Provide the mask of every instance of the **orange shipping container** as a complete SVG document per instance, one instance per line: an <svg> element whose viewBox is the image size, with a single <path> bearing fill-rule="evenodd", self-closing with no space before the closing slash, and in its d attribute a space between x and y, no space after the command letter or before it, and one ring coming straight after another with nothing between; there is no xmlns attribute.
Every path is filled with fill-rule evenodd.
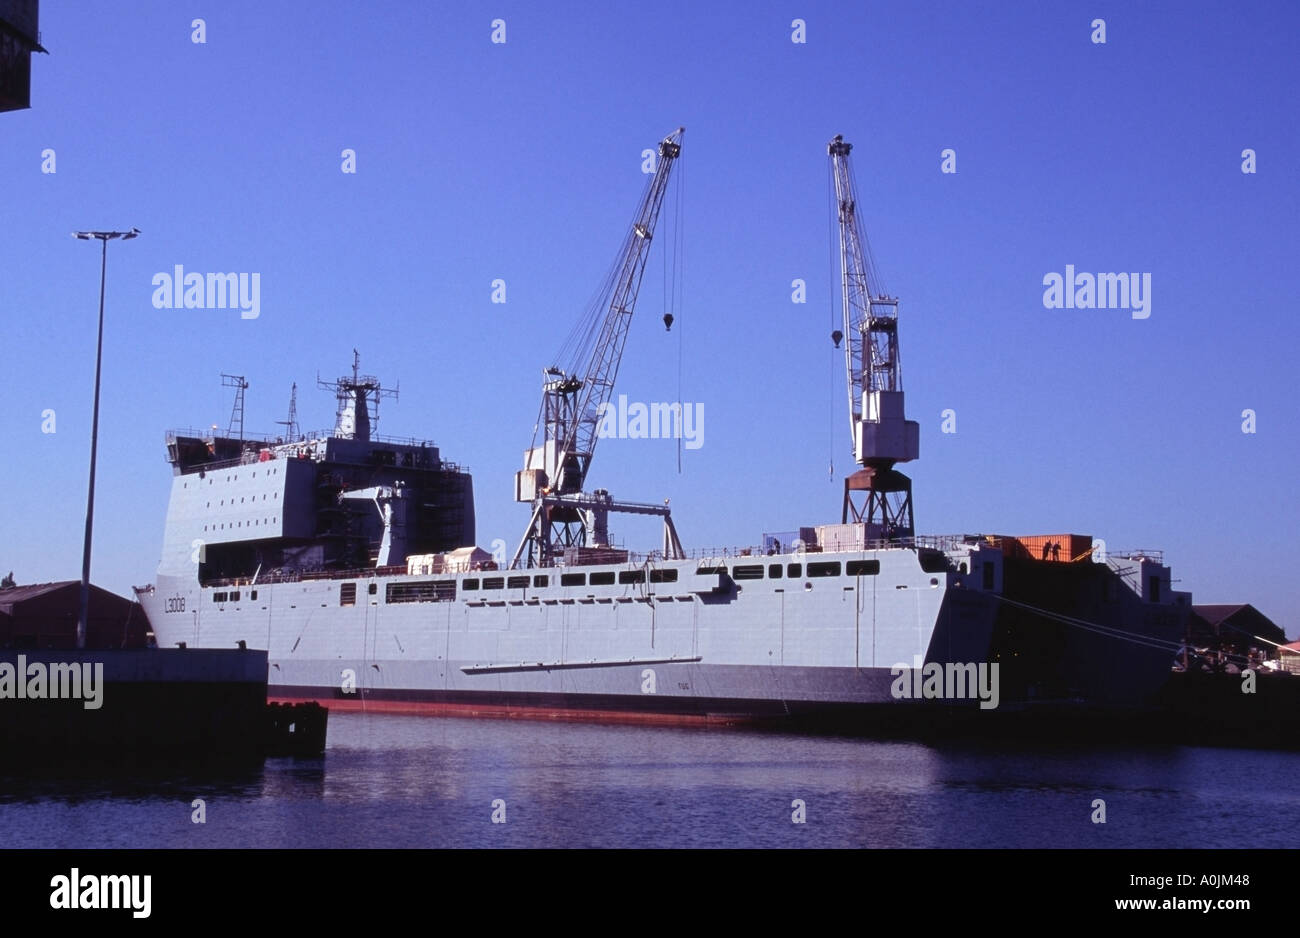
<svg viewBox="0 0 1300 938"><path fill-rule="evenodd" d="M1014 539L1031 559L1069 562L1085 556L1092 546L1093 538L1087 535L1067 534L1018 536ZM1018 555L1025 556L1019 551L1015 551Z"/></svg>

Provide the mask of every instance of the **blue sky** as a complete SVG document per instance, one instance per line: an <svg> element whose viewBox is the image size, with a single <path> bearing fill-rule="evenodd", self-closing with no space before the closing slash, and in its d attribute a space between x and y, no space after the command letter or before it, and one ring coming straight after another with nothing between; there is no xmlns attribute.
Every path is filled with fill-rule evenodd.
<svg viewBox="0 0 1300 938"><path fill-rule="evenodd" d="M588 483L630 500L670 499L686 547L758 543L761 533L839 519L840 479L851 467L841 359L832 351L826 141L837 132L853 143L862 217L886 289L899 296L906 407L922 428L921 459L913 464L917 527L925 533L1088 533L1115 547L1162 547L1179 583L1201 602L1250 601L1294 635L1300 631L1291 542L1299 530L1295 364L1300 198L1296 175L1299 7L1289 3L793 3L450 4L399 3L41 4L44 56L33 57L32 110L0 115L0 303L4 457L0 462L0 566L27 582L79 575L93 371L99 249L68 237L74 228L141 228L142 238L110 247L94 581L122 593L154 576L171 474L162 451L166 428L227 423L232 399L219 374L245 374L249 431L275 431L296 380L303 426L330 427L334 398L313 385L346 372L355 346L365 369L402 388L382 409L379 432L429 437L475 473L480 544L519 540L529 509L512 501L512 477L532 436L542 375L609 266L641 193L640 152L680 124L684 266L677 326L664 332L663 255L652 255L617 388L640 402L677 397L705 407L704 445L678 460L671 440L603 440ZM260 273L261 316L246 321L234 310L153 308L151 278L180 264L188 271ZM1044 309L1042 278L1071 264L1079 271L1151 273L1151 318L1113 309ZM657 546L654 528L614 524L614 535L632 548ZM956 150L957 173L940 173L942 149ZM344 147L357 151L357 173L340 172ZM807 303L791 303L792 279L807 281ZM191 42L193 17L206 19L206 44ZM1241 173L1244 148L1257 151L1258 172ZM493 279L507 281L507 303L491 303ZM1106 44L1091 42L1093 19L1106 19ZM956 411L957 433L940 432L943 410ZM806 20L806 43L791 42L793 19ZM490 42L495 18L506 20L506 43ZM44 410L56 411L56 433L41 433ZM1257 433L1241 432L1246 408L1256 411ZM55 150L56 173L41 172L45 149Z"/></svg>

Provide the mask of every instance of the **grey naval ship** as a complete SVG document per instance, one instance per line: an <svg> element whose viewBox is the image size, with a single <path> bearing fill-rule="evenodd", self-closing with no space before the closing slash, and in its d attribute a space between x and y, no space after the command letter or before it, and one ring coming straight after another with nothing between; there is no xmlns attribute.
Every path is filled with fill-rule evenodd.
<svg viewBox="0 0 1300 938"><path fill-rule="evenodd" d="M843 326L830 337L844 352L854 470L845 480L839 521L764 536L749 547L703 553L684 550L667 505L620 501L586 483L671 171L681 151L682 129L665 138L609 278L588 312L572 368L547 367L534 439L515 478L514 499L530 507L527 528L512 557L477 548L472 478L431 442L376 434L379 399L392 393L358 368L325 386L338 398L332 432L299 433L293 400L283 434L258 438L242 433L243 377L226 376L237 395L228 431L172 431L165 440L173 477L157 581L136 590L159 646L266 649L270 698L361 710L675 723L804 719L864 728L958 712L969 718L1047 707L1125 708L1147 703L1165 682L1190 608L1190 593L1175 591L1159 553L1102 553L1089 536L924 536L914 533L911 482L897 467L919 456L919 425L905 417L899 358L897 299L872 290L875 276L859 225L849 145L837 136L829 145L839 231ZM609 515L657 516L663 522L663 544L643 554L613 546Z"/></svg>

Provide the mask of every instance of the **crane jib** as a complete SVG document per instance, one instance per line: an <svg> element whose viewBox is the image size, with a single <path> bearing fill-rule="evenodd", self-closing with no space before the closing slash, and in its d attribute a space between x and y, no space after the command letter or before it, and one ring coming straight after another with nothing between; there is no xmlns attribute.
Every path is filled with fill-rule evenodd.
<svg viewBox="0 0 1300 938"><path fill-rule="evenodd" d="M552 376L544 383L542 409L537 431L543 431L542 446L535 445L526 452L524 470L516 474L516 500L534 502L533 519L511 566L517 566L525 550L529 564L548 564L558 546L586 546L582 512L591 510L572 500L543 509L543 500L582 494L597 438L602 405L609 403L671 172L679 156L684 128L679 128L658 143L658 164L644 169L651 174L628 235L617 257L603 295L590 309L604 308L604 314L592 322L585 341L578 347L592 349L587 364L558 382ZM592 530L598 533L604 529L593 523ZM598 506L613 505L612 499ZM565 530L552 530L559 523Z"/></svg>

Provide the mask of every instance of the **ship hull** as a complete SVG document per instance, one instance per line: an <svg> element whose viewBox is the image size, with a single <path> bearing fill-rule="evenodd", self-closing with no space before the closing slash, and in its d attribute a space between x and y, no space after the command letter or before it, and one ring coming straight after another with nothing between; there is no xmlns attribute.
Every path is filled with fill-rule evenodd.
<svg viewBox="0 0 1300 938"><path fill-rule="evenodd" d="M386 598L413 578L376 576L354 580L327 579L225 589L226 602L214 602L212 589L176 576L139 595L160 644L229 647L240 642L269 649L269 698L284 701L314 700L335 709L670 724L760 722L898 707L915 688L898 684L902 673L922 664L988 666L998 598L920 569L915 551L879 551L880 575L794 579L738 584L718 575L695 577L696 563L682 564L676 584L658 587L515 590L492 600L464 597L428 603L387 603ZM957 698L942 700L955 708L979 708L974 677ZM803 559L789 555L764 559L780 566ZM341 587L351 604L339 606Z"/></svg>
<svg viewBox="0 0 1300 938"><path fill-rule="evenodd" d="M874 732L1034 723L1036 715L1095 710L1115 714L1149 699L1168 677L1168 654L1147 649L1135 656L1133 642L1060 623L1070 616L1154 638L1152 615L1162 615L1159 631L1174 634L1168 610L1107 587L1114 574L1098 564L1024 567L1004 585L1001 552L971 546L939 572L910 549L800 555L732 559L728 564L682 561L658 567L664 584L613 585L628 566L585 567L592 584L564 588L558 569L541 589L522 573L508 578L531 586L484 592L492 571L447 577L419 603L399 599L433 582L417 576L373 572L272 583L201 586L190 576L165 577L139 596L160 643L227 648L240 643L268 650L270 699L315 702L340 710L673 725L772 722ZM922 694L910 675L928 666L987 669L987 686L941 687L938 695ZM1123 681L1089 679L1117 670ZM759 580L732 580L747 570ZM1043 604L1027 614L1026 599ZM848 575L866 565L872 575Z"/></svg>
<svg viewBox="0 0 1300 938"><path fill-rule="evenodd" d="M390 688L371 687L355 691L327 685L293 682L296 675L331 670L328 665L317 663L292 671L285 682L271 685L270 696L287 701L313 700L334 709L382 712L678 724L756 722L899 705L891 690L901 669L780 668L693 664L635 664L600 669L600 674L537 674L489 680L476 686L467 679L459 689L433 688L414 674ZM640 693L626 693L627 686L646 688ZM650 683L648 671L654 671L654 684Z"/></svg>
<svg viewBox="0 0 1300 938"><path fill-rule="evenodd" d="M457 718L481 718L661 727L740 727L879 738L931 739L935 738L1052 740L1171 741L1179 728L1149 707L1081 700L1010 701L988 711L971 702L901 701L891 696L873 702L711 698L703 697L644 700L623 695L460 692L404 690L344 696L333 688L282 685L274 686L271 701L285 703L315 702L339 712Z"/></svg>

